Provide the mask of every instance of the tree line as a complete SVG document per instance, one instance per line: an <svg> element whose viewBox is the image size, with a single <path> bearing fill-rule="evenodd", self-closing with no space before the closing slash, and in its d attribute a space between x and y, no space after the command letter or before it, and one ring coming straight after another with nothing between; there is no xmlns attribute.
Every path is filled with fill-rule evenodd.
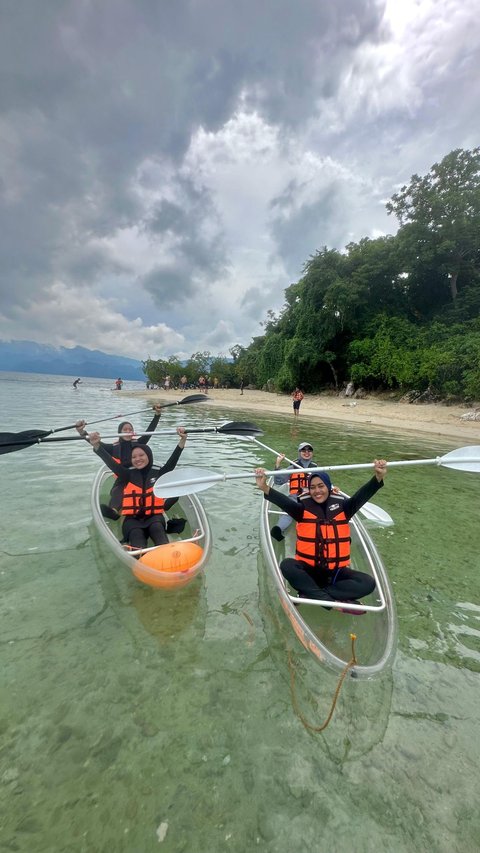
<svg viewBox="0 0 480 853"><path fill-rule="evenodd" d="M248 347L236 346L229 351L233 362L219 356L210 363L210 375L228 375L227 383L238 386L241 378L247 383L284 392L298 385L308 392L317 392L328 387L340 390L349 380L370 390L432 390L442 396L452 395L474 400L480 399L480 148L469 150L458 149L449 153L423 177L416 175L386 205L389 214L395 215L400 225L396 234L374 239L364 238L341 251L324 246L306 261L301 279L285 290L285 304L278 316L271 311L263 325L263 334L254 338ZM191 358L192 370L199 355L211 357L209 353L196 354Z"/></svg>

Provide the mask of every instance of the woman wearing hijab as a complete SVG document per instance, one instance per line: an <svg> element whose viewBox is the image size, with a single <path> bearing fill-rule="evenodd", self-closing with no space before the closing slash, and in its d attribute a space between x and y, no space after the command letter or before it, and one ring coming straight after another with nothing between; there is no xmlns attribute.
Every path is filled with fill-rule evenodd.
<svg viewBox="0 0 480 853"><path fill-rule="evenodd" d="M127 421L122 421L118 426L119 440L113 444L110 444L102 442L102 445L110 455L126 467L130 467L131 463L131 454L133 442L144 444L148 444L151 437L148 433L154 432L158 425L161 415L161 406L156 403L153 407L155 414L147 428L146 434L136 438L134 428L131 422ZM86 420L82 419L76 422L76 428L80 435L87 437L89 433L85 430Z"/></svg>
<svg viewBox="0 0 480 853"><path fill-rule="evenodd" d="M257 486L264 492L265 498L286 512L296 521L297 527L296 553L294 558L285 558L280 565L282 573L292 587L304 598L340 601L357 604L359 599L370 594L375 589L375 581L370 575L350 569L350 530L348 521L383 485L387 464L385 460L374 460L375 475L351 497L344 497L332 492L331 480L326 472L312 473L307 480L307 494L296 499L283 494L268 486L263 468L256 469Z"/></svg>
<svg viewBox="0 0 480 853"><path fill-rule="evenodd" d="M134 442L144 445L149 443L151 437L148 433L155 432L161 416L161 406L156 403L153 407L155 414L147 428L146 434L136 438L134 427L130 421L122 421L118 426L119 440L112 444L102 442L102 446L111 457L125 467L130 467L132 450ZM101 504L102 516L115 520L120 516L118 510L121 504L123 487L117 480L111 489L109 505ZM88 434L85 429L86 421L82 419L76 422L76 428L79 434L87 438Z"/></svg>
<svg viewBox="0 0 480 853"><path fill-rule="evenodd" d="M165 501L155 496L153 486L158 477L174 469L180 457L186 442L187 435L184 427L177 427L177 432L180 437L178 444L163 467L154 467L152 450L146 445L134 442L131 449L131 467L127 468L108 453L98 432L89 433L89 440L95 452L117 477L117 483L121 489L122 499L119 511L124 518L122 530L125 542L136 550L146 548L149 537L157 546L168 542L164 517Z"/></svg>

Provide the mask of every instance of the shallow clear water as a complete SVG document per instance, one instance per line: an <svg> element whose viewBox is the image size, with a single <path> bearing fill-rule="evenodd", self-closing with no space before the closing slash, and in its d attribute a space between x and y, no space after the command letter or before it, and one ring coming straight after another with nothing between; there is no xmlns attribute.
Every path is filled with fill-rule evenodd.
<svg viewBox="0 0 480 853"><path fill-rule="evenodd" d="M0 648L3 682L0 711L2 849L16 851L211 853L257 849L269 853L367 853L371 851L465 853L479 850L480 826L477 804L480 644L479 505L480 477L434 467L392 469L377 500L396 519L394 528L370 530L394 582L399 620L399 644L392 673L377 681L344 683L332 722L322 735L306 730L299 716L318 726L329 712L337 680L304 652L269 595L259 551L259 496L251 480L217 486L202 495L212 526L214 550L204 578L187 589L166 594L142 587L114 560L91 526L90 487L99 461L82 441L28 448L0 457L4 498L0 527ZM263 442L294 457L299 440L313 441L316 459L325 463L366 462L377 456L398 459L442 455L455 445L305 422L293 424L289 409L284 418L212 409L207 405L165 409L161 426L204 425L234 420L256 420L265 430ZM57 426L143 408L140 400L111 392L109 381L89 380L75 393L67 377L0 376L3 431ZM219 436L190 437L182 462L226 471L247 470L260 463L272 469L275 457L252 443ZM166 457L175 443L174 436L157 436L151 444L158 461ZM338 484L351 492L367 478L360 472L344 472ZM147 426L149 414L132 418L138 428Z"/></svg>

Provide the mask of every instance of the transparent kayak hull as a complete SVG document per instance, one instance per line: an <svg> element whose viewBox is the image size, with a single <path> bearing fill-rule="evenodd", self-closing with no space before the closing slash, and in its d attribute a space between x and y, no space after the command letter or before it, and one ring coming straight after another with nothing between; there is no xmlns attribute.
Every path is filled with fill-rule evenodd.
<svg viewBox="0 0 480 853"><path fill-rule="evenodd" d="M353 676L359 678L374 678L392 665L397 645L397 625L395 605L391 585L379 554L363 523L354 517L350 522L352 542L351 547L351 568L373 575L376 581L376 587L373 593L362 600L360 609L367 611L363 615L347 614L336 608L326 609L316 602L300 598L294 590L289 587L278 566L284 557L293 557L295 550L295 522L285 532L285 540L281 542L274 541L270 534L271 527L278 523L280 509L262 499L261 520L261 541L263 561L271 594L278 596L283 611L299 641L317 661L334 670L340 672L352 658L352 634L355 635L355 655L357 663L351 670Z"/></svg>
<svg viewBox="0 0 480 853"><path fill-rule="evenodd" d="M192 581L204 568L211 550L211 535L207 517L202 505L195 495L181 497L168 513L168 518L186 518L186 524L181 536L176 534L169 535L169 544L146 549L141 553L128 551L121 542L122 534L122 520L114 521L105 519L101 513L100 504L108 504L110 492L115 479L109 469L102 467L93 481L91 500L93 520L102 538L111 549L120 562L126 565L140 582L156 588L171 589L184 586Z"/></svg>

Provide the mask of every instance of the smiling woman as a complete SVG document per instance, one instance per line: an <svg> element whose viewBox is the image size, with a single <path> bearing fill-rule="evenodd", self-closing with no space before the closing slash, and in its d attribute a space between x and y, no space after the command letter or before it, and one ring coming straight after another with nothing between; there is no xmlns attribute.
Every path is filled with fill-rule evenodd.
<svg viewBox="0 0 480 853"><path fill-rule="evenodd" d="M297 522L297 536L295 558L285 558L280 564L280 571L302 598L322 600L326 605L333 601L349 602L358 605L359 599L370 594L376 588L372 576L350 569L350 544L351 538L349 520L382 486L386 471L386 460L374 460L375 475L351 497L332 492L332 484L328 473L321 471L310 474L307 480L308 494L297 499L285 495L269 486L267 482L264 469L259 468L256 472L257 487L264 493L267 500L286 512Z"/></svg>
<svg viewBox="0 0 480 853"><path fill-rule="evenodd" d="M101 443L101 438L98 432L91 432L88 438L95 451L116 476L119 487L118 497L121 501L120 513L124 518L122 530L125 542L131 547L138 550L146 549L149 537L156 546L168 543L164 515L165 501L154 494L153 487L156 480L162 474L174 469L185 446L187 435L183 426L176 429L180 438L179 442L164 467L154 467L152 450L146 445L133 444L131 451L131 468L126 467L108 453Z"/></svg>

